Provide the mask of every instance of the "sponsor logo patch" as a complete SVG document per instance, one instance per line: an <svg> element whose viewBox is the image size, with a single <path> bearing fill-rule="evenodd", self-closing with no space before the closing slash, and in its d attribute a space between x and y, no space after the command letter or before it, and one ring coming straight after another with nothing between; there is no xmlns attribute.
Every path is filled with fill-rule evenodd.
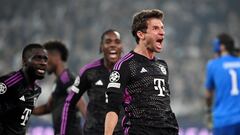
<svg viewBox="0 0 240 135"><path fill-rule="evenodd" d="M76 93L79 93L79 88L77 88L77 87L73 85L72 87L71 85L71 90Z"/></svg>
<svg viewBox="0 0 240 135"><path fill-rule="evenodd" d="M74 86L78 86L80 83L80 78L81 77L77 76L74 82Z"/></svg>
<svg viewBox="0 0 240 135"><path fill-rule="evenodd" d="M107 87L108 88L112 88L110 87L115 88L120 88L121 84L119 83L109 83Z"/></svg>

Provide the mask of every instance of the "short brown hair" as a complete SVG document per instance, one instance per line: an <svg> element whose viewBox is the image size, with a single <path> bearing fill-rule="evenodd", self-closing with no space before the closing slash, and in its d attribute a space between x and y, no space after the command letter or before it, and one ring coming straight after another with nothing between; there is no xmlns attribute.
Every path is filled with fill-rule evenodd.
<svg viewBox="0 0 240 135"><path fill-rule="evenodd" d="M134 36L137 43L139 42L139 37L138 39L137 32L139 31L146 32L147 26L147 20L149 20L151 18L157 18L161 20L163 19L163 12L161 10L157 9L146 9L148 10L143 10L139 12L138 12L133 16L132 27L132 35Z"/></svg>

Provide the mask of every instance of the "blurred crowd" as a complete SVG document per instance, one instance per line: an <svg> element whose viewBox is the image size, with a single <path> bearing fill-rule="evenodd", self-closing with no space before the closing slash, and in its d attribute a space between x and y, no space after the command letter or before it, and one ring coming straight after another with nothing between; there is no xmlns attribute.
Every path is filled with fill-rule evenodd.
<svg viewBox="0 0 240 135"><path fill-rule="evenodd" d="M195 118L197 121L201 119L204 109L204 101L203 97L204 89L203 85L205 73L205 65L208 59L213 57L211 42L214 37L221 32L226 32L233 36L238 47L240 40L240 9L238 8L240 1L236 0L203 0L199 1L189 0L174 0L170 1L148 0L90 0L32 0L0 0L0 74L2 75L12 70L19 69L20 57L23 47L29 43L34 42L44 43L49 40L60 40L65 43L70 50L70 54L68 67L77 74L80 67L99 56L99 46L100 36L102 32L109 28L113 28L118 29L121 33L124 45L124 52L127 52L133 48L135 44L131 35L130 26L133 13L142 9L151 8L159 8L165 12L165 17L164 19L166 32L164 52L158 56L167 60L170 70L170 78L172 97L172 107L181 122L185 118ZM49 95L51 91L50 87L52 76L42 81L43 89L43 95ZM38 102L45 101L47 96L42 96Z"/></svg>

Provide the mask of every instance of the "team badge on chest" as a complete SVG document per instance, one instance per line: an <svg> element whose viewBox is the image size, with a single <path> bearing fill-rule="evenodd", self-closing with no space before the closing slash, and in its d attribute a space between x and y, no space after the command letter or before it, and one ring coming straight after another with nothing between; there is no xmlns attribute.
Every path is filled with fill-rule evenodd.
<svg viewBox="0 0 240 135"><path fill-rule="evenodd" d="M159 66L158 66L163 74L166 75L167 74L167 70L166 69L163 65L159 64Z"/></svg>

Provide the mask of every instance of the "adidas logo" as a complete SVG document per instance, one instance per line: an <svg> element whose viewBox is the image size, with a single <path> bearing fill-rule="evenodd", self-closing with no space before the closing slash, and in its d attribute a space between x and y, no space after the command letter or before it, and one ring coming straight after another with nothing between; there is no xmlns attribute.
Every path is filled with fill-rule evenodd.
<svg viewBox="0 0 240 135"><path fill-rule="evenodd" d="M99 80L94 84L97 85L103 85L103 82L100 80Z"/></svg>
<svg viewBox="0 0 240 135"><path fill-rule="evenodd" d="M24 95L18 99L22 100L20 101L25 101L25 99Z"/></svg>
<svg viewBox="0 0 240 135"><path fill-rule="evenodd" d="M147 72L147 70L143 67L140 72L141 73Z"/></svg>

